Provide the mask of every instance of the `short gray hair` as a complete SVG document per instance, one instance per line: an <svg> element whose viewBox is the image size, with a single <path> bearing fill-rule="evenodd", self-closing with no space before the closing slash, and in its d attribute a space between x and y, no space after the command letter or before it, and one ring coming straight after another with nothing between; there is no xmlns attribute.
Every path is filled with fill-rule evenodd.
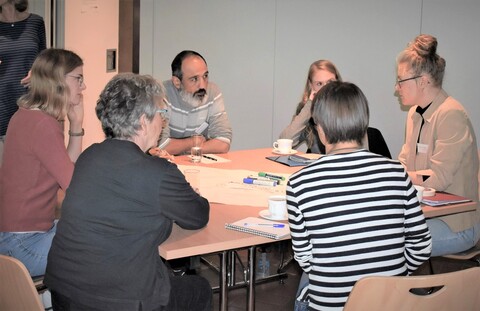
<svg viewBox="0 0 480 311"><path fill-rule="evenodd" d="M368 102L364 94L354 83L335 81L323 86L312 101L312 116L315 123L321 126L325 134L328 143L333 144L340 142L356 141L357 143L361 144L368 128L369 118L369 111Z"/></svg>
<svg viewBox="0 0 480 311"><path fill-rule="evenodd" d="M128 139L135 136L140 128L140 118L144 114L149 121L153 120L158 109L157 100L163 101L165 94L163 88L153 77L146 75L141 75L130 73L122 73L113 77L107 84L97 100L96 111L97 116L101 122L103 130L107 138L111 138Z"/></svg>

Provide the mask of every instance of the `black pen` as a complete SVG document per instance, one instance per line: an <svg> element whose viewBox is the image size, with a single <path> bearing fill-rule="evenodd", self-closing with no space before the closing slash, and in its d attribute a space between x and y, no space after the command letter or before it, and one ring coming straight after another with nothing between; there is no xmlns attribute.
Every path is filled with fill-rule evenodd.
<svg viewBox="0 0 480 311"><path fill-rule="evenodd" d="M217 161L217 159L209 156L203 155L203 157L214 161Z"/></svg>

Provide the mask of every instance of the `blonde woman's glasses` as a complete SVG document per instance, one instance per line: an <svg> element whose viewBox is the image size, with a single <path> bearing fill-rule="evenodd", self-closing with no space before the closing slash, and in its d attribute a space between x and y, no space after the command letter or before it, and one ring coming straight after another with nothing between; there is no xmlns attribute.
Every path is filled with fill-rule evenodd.
<svg viewBox="0 0 480 311"><path fill-rule="evenodd" d="M84 82L84 77L81 75L71 75L67 74L66 76L68 76L74 78L78 81L79 86L82 86Z"/></svg>
<svg viewBox="0 0 480 311"><path fill-rule="evenodd" d="M400 79L402 80L397 79L395 85L397 85L400 89L401 87L401 83L411 80L412 80L422 77L420 74L419 76L409 77L411 78Z"/></svg>

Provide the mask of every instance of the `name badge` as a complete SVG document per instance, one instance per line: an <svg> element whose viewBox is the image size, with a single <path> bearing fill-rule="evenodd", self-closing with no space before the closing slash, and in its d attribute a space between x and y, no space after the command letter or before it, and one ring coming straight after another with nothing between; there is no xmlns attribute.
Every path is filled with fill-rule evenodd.
<svg viewBox="0 0 480 311"><path fill-rule="evenodd" d="M417 153L419 153L426 154L428 150L428 145L426 144L417 143Z"/></svg>

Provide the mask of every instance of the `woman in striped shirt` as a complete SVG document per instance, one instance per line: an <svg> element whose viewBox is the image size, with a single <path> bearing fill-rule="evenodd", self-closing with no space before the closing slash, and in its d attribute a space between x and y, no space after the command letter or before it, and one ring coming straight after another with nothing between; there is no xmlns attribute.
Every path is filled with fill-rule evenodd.
<svg viewBox="0 0 480 311"><path fill-rule="evenodd" d="M362 148L362 141L368 127L369 114L368 103L362 91L353 84L339 81L330 83L321 89L313 101L312 115L322 142L326 147L325 156L291 176L287 188L288 211L294 255L309 280L305 287L300 286L296 306L297 310L313 309L318 310L342 310L352 288L357 280L368 275L409 275L430 257L431 238L413 185L400 162L385 158Z"/></svg>

